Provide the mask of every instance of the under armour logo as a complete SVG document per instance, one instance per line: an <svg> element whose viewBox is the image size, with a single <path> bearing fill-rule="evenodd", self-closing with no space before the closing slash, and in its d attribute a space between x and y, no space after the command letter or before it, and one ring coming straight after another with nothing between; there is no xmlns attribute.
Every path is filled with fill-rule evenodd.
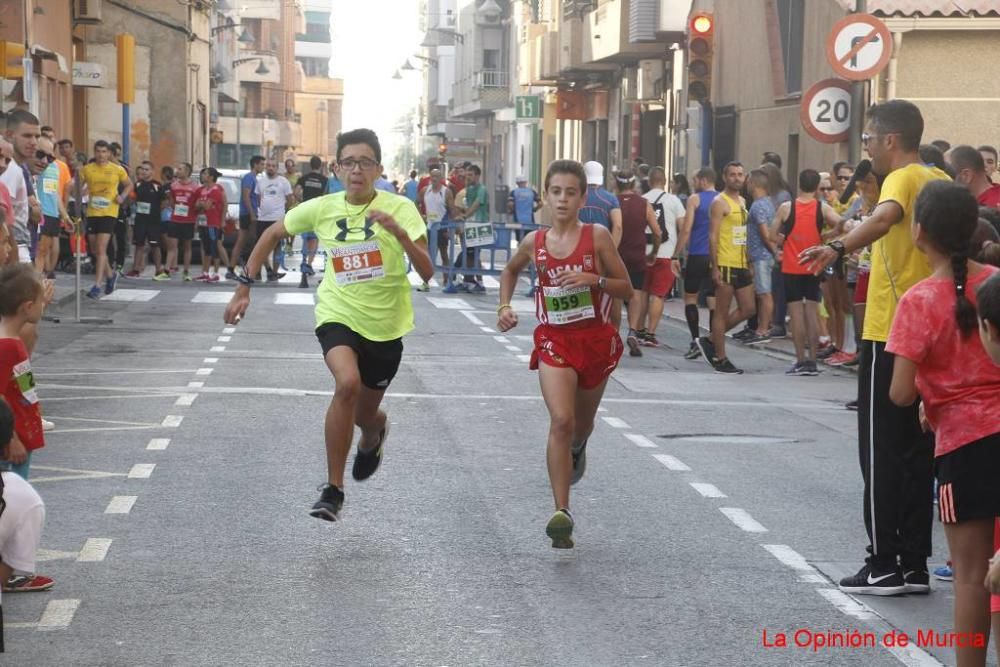
<svg viewBox="0 0 1000 667"><path fill-rule="evenodd" d="M348 219L344 218L335 223L340 232L335 235L335 240L339 242L343 242L347 241L348 234L354 234L363 231L364 235L364 240L368 240L374 236L375 232L371 229L374 222L370 219L366 218L363 227L348 227Z"/></svg>

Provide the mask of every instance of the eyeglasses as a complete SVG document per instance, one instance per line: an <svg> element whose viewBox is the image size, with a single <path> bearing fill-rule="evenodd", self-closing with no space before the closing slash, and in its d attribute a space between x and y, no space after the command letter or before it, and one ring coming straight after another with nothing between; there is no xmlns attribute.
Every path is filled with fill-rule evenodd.
<svg viewBox="0 0 1000 667"><path fill-rule="evenodd" d="M840 181L848 182L851 180L851 176L846 176L840 175L842 176L837 176L837 180Z"/></svg>
<svg viewBox="0 0 1000 667"><path fill-rule="evenodd" d="M354 171L355 167L359 167L363 171L370 171L375 169L379 163L368 158L352 159L354 158L346 158L338 162L339 168L348 172Z"/></svg>
<svg viewBox="0 0 1000 667"><path fill-rule="evenodd" d="M50 162L54 162L56 158L54 155L46 153L43 151L36 151L35 158L39 160L45 159Z"/></svg>

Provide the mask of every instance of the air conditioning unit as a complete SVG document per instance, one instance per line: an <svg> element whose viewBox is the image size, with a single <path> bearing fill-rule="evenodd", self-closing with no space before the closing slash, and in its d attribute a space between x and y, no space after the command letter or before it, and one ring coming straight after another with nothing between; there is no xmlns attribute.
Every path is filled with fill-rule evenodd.
<svg viewBox="0 0 1000 667"><path fill-rule="evenodd" d="M73 0L73 20L77 23L88 24L101 23L102 0Z"/></svg>
<svg viewBox="0 0 1000 667"><path fill-rule="evenodd" d="M637 79L637 99L642 100L659 100L662 96L662 83L664 72L663 61L658 59L639 60Z"/></svg>
<svg viewBox="0 0 1000 667"><path fill-rule="evenodd" d="M632 102L640 99L638 95L638 68L632 67L625 67L623 73L621 85L623 100Z"/></svg>

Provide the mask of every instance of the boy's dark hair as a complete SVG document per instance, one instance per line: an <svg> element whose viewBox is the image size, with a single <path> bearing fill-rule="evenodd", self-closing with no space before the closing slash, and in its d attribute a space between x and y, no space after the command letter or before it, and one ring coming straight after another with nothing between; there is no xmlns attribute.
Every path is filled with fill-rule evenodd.
<svg viewBox="0 0 1000 667"><path fill-rule="evenodd" d="M466 171L470 171L478 176L482 174L481 168L477 165L472 164L466 167Z"/></svg>
<svg viewBox="0 0 1000 667"><path fill-rule="evenodd" d="M411 170L409 174L409 176L411 179L415 179L417 175L418 172L415 170Z"/></svg>
<svg viewBox="0 0 1000 667"><path fill-rule="evenodd" d="M317 171L321 169L323 164L323 160L318 156L313 155L310 159L309 165L312 170L317 170Z"/></svg>
<svg viewBox="0 0 1000 667"><path fill-rule="evenodd" d="M970 241L978 223L978 205L975 198L966 188L951 181L935 180L925 185L916 201L914 220L924 231L936 249L950 257L956 295L955 317L963 337L968 337L976 329L976 310L966 293Z"/></svg>
<svg viewBox="0 0 1000 667"><path fill-rule="evenodd" d="M175 176L175 172L174 168L170 165L166 165L161 168L161 177L168 180L173 178Z"/></svg>
<svg viewBox="0 0 1000 667"><path fill-rule="evenodd" d="M70 139L62 139L57 142L57 147L62 147L68 145L72 147L74 145L72 140Z"/></svg>
<svg viewBox="0 0 1000 667"><path fill-rule="evenodd" d="M996 147L989 145L982 145L977 148L978 151L983 152L988 152L994 156L994 160L998 158L998 150Z"/></svg>
<svg viewBox="0 0 1000 667"><path fill-rule="evenodd" d="M946 152L950 150L952 146L948 141L940 139L931 141L931 145L933 145L940 149L942 152Z"/></svg>
<svg viewBox="0 0 1000 667"><path fill-rule="evenodd" d="M6 116L6 130L16 131L22 124L33 125L39 125L40 121L35 115L24 109L15 109L8 112Z"/></svg>
<svg viewBox="0 0 1000 667"><path fill-rule="evenodd" d="M894 99L886 102L874 105L867 110L866 117L877 135L896 134L900 136L902 148L908 151L914 151L919 148L924 128L924 122L919 108L911 102L900 99Z"/></svg>
<svg viewBox="0 0 1000 667"><path fill-rule="evenodd" d="M733 160L727 163L723 168L722 173L724 177L728 172L730 168L742 168L745 166L741 162Z"/></svg>
<svg viewBox="0 0 1000 667"><path fill-rule="evenodd" d="M983 219L990 223L1000 235L1000 209L986 206L981 206L978 213L978 217Z"/></svg>
<svg viewBox="0 0 1000 667"><path fill-rule="evenodd" d="M821 179L819 172L813 169L803 169L799 175L799 190L806 193L812 193L816 192L819 186Z"/></svg>
<svg viewBox="0 0 1000 667"><path fill-rule="evenodd" d="M111 150L110 144L105 140L99 140L94 143L94 149L95 151L100 148Z"/></svg>
<svg viewBox="0 0 1000 667"><path fill-rule="evenodd" d="M14 416L10 407L2 397L0 397L0 454L3 454L7 447L13 439L14 427Z"/></svg>
<svg viewBox="0 0 1000 667"><path fill-rule="evenodd" d="M713 169L708 167L703 168L698 170L695 175L695 178L714 184L717 179L717 174Z"/></svg>
<svg viewBox="0 0 1000 667"><path fill-rule="evenodd" d="M960 145L951 149L949 153L949 157L952 168L957 172L963 169L970 169L974 172L979 173L985 172L985 162L979 150L969 145Z"/></svg>
<svg viewBox="0 0 1000 667"><path fill-rule="evenodd" d="M568 174L578 177L581 194L587 191L586 174L581 163L571 160L556 160L549 164L544 181L544 189L548 189L551 179L554 175L561 174Z"/></svg>
<svg viewBox="0 0 1000 667"><path fill-rule="evenodd" d="M14 315L23 303L35 300L42 292L43 286L33 266L28 264L15 264L0 268L0 317L8 317Z"/></svg>
<svg viewBox="0 0 1000 667"><path fill-rule="evenodd" d="M382 154L379 140L375 132L366 128L360 128L346 132L342 132L337 135L337 145L336 158L339 163L342 154L343 148L348 145L357 144L366 144L372 149L377 163L381 163Z"/></svg>
<svg viewBox="0 0 1000 667"><path fill-rule="evenodd" d="M252 169L259 164L265 162L266 158L260 155L253 155L250 160L250 168Z"/></svg>
<svg viewBox="0 0 1000 667"><path fill-rule="evenodd" d="M1000 329L1000 273L994 275L983 283L979 288L977 292L978 312L978 317Z"/></svg>
<svg viewBox="0 0 1000 667"><path fill-rule="evenodd" d="M944 153L937 147L932 144L921 144L918 149L918 155L920 159L924 164L931 165L943 170L948 171L950 168L946 161Z"/></svg>
<svg viewBox="0 0 1000 667"><path fill-rule="evenodd" d="M763 152L762 160L762 164L770 163L774 165L780 169L782 168L782 158L778 153L770 151Z"/></svg>

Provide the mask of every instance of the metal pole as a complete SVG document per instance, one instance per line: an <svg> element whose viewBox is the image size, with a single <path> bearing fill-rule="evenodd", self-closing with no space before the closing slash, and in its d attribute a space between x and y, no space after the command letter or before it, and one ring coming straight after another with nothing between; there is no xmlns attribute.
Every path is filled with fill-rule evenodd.
<svg viewBox="0 0 1000 667"><path fill-rule="evenodd" d="M848 160L853 164L857 164L861 158L861 135L864 124L864 88L865 82L857 81L852 83L851 94L851 130L849 135ZM856 6L855 13L867 13L867 0L856 0Z"/></svg>
<svg viewBox="0 0 1000 667"><path fill-rule="evenodd" d="M122 161L126 164L131 164L130 155L130 104L124 103L122 106L122 152L123 150Z"/></svg>
<svg viewBox="0 0 1000 667"><path fill-rule="evenodd" d="M237 117L236 138L236 155L237 169L241 168L243 163L242 155L241 132L242 106L242 100L237 100L237 112L236 119Z"/></svg>

